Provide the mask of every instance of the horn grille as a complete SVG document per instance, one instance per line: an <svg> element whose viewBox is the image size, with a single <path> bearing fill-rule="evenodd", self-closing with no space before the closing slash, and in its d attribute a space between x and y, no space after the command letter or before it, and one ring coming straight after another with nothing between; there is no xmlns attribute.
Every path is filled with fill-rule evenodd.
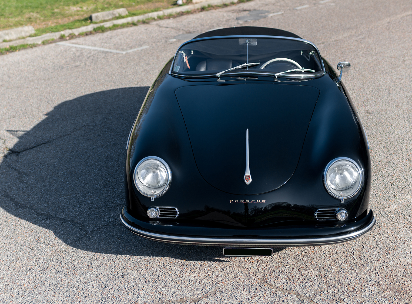
<svg viewBox="0 0 412 304"><path fill-rule="evenodd" d="M177 217L179 214L179 212L177 208L176 207L160 206L156 208L159 210L159 218L177 218Z"/></svg>
<svg viewBox="0 0 412 304"><path fill-rule="evenodd" d="M329 208L327 209L319 209L316 211L314 215L316 219L321 221L328 220L336 220L336 214L339 209L340 208Z"/></svg>

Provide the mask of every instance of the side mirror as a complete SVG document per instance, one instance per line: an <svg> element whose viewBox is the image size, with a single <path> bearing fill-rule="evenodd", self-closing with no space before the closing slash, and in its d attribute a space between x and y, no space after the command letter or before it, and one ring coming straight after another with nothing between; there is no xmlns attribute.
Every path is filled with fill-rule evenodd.
<svg viewBox="0 0 412 304"><path fill-rule="evenodd" d="M340 82L342 77L343 72L347 72L350 69L351 65L349 62L339 62L337 66L337 69L340 70L340 74L337 81Z"/></svg>

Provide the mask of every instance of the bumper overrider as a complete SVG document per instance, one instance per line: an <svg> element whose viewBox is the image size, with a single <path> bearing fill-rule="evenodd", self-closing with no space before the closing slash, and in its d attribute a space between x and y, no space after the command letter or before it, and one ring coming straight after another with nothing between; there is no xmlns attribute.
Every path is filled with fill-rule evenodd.
<svg viewBox="0 0 412 304"><path fill-rule="evenodd" d="M321 245L338 243L352 240L368 232L374 225L376 221L372 211L370 211L366 216L359 220L340 227L312 228L308 229L304 227L290 229L290 233L285 229L281 229L280 234L277 228L267 229L252 229L248 230L242 229L230 229L195 227L171 226L156 225L135 219L124 208L120 216L121 220L126 227L139 236L153 240L171 243L199 245L246 246L250 247L261 246L298 246Z"/></svg>

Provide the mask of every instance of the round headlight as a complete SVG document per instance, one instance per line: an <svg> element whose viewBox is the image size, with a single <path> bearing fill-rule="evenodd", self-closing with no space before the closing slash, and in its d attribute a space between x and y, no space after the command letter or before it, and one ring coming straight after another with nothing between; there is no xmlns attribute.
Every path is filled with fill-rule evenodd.
<svg viewBox="0 0 412 304"><path fill-rule="evenodd" d="M162 195L168 190L172 177L170 168L164 160L158 157L153 156L149 156L141 160L137 165L134 171L134 183L139 192L144 195L153 199Z"/></svg>
<svg viewBox="0 0 412 304"><path fill-rule="evenodd" d="M349 198L353 196L360 190L362 183L363 175L363 171L357 164L354 160L347 158L340 157L331 161L326 167L324 175L324 183L326 188L330 195L339 199L345 199Z"/></svg>

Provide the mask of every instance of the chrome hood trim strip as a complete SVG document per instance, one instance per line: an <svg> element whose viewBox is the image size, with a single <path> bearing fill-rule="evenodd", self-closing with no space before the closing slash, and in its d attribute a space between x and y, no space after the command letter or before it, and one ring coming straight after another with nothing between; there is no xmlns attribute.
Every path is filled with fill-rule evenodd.
<svg viewBox="0 0 412 304"><path fill-rule="evenodd" d="M248 185L252 182L252 178L250 173L249 160L249 131L247 128L246 133L246 168L244 178L244 182L245 180L246 185Z"/></svg>
<svg viewBox="0 0 412 304"><path fill-rule="evenodd" d="M153 240L172 243L195 245L203 245L246 246L298 246L321 245L331 244L349 241L361 236L373 228L376 222L375 218L372 213L372 220L363 228L344 235L334 236L329 237L309 238L279 239L240 238L221 238L199 237L168 235L149 232L136 228L127 223L121 213L120 218L124 225L133 232L142 237Z"/></svg>

